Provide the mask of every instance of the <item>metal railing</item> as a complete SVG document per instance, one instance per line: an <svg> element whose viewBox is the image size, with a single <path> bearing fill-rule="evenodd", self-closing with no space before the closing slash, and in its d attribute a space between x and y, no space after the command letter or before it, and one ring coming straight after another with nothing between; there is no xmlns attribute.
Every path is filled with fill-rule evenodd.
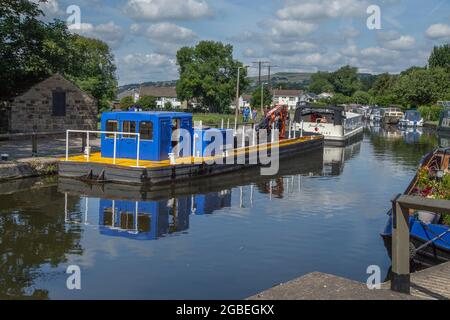
<svg viewBox="0 0 450 320"><path fill-rule="evenodd" d="M392 222L393 227L392 234L392 272L391 289L394 291L410 294L410 231L409 224L410 210L420 210L432 212L444 215L450 215L450 200L440 200L432 199L416 196L398 195L393 199L392 213L393 211Z"/></svg>
<svg viewBox="0 0 450 320"><path fill-rule="evenodd" d="M86 150L85 148L86 161L89 161L90 157L90 134L99 134L112 135L114 136L113 155L113 164L116 164L117 154L117 135L128 136L137 136L137 150L136 163L136 167L140 167L140 145L141 137L140 133L124 132L101 131L87 130L66 130L66 161L69 161L69 133L79 133L86 134ZM113 138L108 138L111 139Z"/></svg>

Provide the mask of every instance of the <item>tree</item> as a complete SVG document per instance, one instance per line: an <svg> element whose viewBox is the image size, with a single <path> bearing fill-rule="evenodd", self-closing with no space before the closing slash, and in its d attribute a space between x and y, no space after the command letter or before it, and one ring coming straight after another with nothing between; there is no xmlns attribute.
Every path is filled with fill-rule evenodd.
<svg viewBox="0 0 450 320"><path fill-rule="evenodd" d="M428 70L424 69L414 69L405 74L400 75L392 89L392 93L397 97L399 102L404 105L416 107L420 105L429 104L436 100L437 96L436 85L434 81L432 73Z"/></svg>
<svg viewBox="0 0 450 320"><path fill-rule="evenodd" d="M351 98L341 93L335 93L332 98L329 99L329 103L330 103L333 105L338 105L347 104L351 102Z"/></svg>
<svg viewBox="0 0 450 320"><path fill-rule="evenodd" d="M128 110L135 104L134 101L133 97L129 96L124 96L120 101L119 105L121 110L127 111Z"/></svg>
<svg viewBox="0 0 450 320"><path fill-rule="evenodd" d="M194 47L183 47L177 53L177 63L179 67L180 78L177 84L176 91L180 100L185 100L190 101L196 99L211 112L224 112L229 107L235 96L238 67L243 67L242 63L233 59L233 47L230 45L225 45L220 42L208 41L201 41ZM249 83L246 77L247 73L245 68L240 69L240 92L243 92Z"/></svg>
<svg viewBox="0 0 450 320"><path fill-rule="evenodd" d="M111 101L115 98L117 83L115 72L114 58L107 44L99 40L91 39L70 33L65 23L57 20L47 23L41 20L43 14L37 3L25 0L3 0L0 9L0 77L0 99L16 95L23 87L43 79L55 73L61 74L89 93L98 100L100 111L109 108Z"/></svg>
<svg viewBox="0 0 450 320"><path fill-rule="evenodd" d="M353 102L358 104L367 105L372 101L372 98L370 94L364 91L358 90L360 91L357 91L353 94L352 99Z"/></svg>
<svg viewBox="0 0 450 320"><path fill-rule="evenodd" d="M172 103L171 101L167 101L166 103L165 101L164 108L167 109L172 109L173 107Z"/></svg>
<svg viewBox="0 0 450 320"><path fill-rule="evenodd" d="M152 96L148 95L143 95L145 96L140 97L136 104L140 106L143 110L152 110L156 109L157 105L156 98Z"/></svg>
<svg viewBox="0 0 450 320"><path fill-rule="evenodd" d="M394 85L396 78L388 73L385 73L378 75L372 86L371 90L370 88L370 93L374 96L384 95L388 94L391 90L393 85Z"/></svg>
<svg viewBox="0 0 450 320"><path fill-rule="evenodd" d="M102 111L109 108L110 102L115 99L117 88L117 81L115 73L116 69L113 56L108 45L102 41L95 39L86 38L78 35L73 35L71 39L71 45L73 49L73 61L70 68L66 71L66 76L78 85L82 89L93 95L99 101L99 110Z"/></svg>
<svg viewBox="0 0 450 320"><path fill-rule="evenodd" d="M251 99L250 104L253 108L261 108L261 86L257 87L259 88L256 88L252 95ZM263 86L263 107L270 106L271 106L273 98L273 96L271 92L267 86Z"/></svg>
<svg viewBox="0 0 450 320"><path fill-rule="evenodd" d="M348 65L343 67L342 67L336 71L331 74L329 81L333 85L335 93L340 93L346 96L352 96L354 92L361 89L362 85L358 77L357 73L358 69L354 67Z"/></svg>
<svg viewBox="0 0 450 320"><path fill-rule="evenodd" d="M312 93L319 94L325 92L333 92L334 90L333 85L329 82L330 74L327 72L317 72L311 76L311 82L308 87L309 91L314 92Z"/></svg>
<svg viewBox="0 0 450 320"><path fill-rule="evenodd" d="M445 68L450 68L450 44L444 44L446 45L439 46L435 46L429 58L428 64L430 68L440 67Z"/></svg>

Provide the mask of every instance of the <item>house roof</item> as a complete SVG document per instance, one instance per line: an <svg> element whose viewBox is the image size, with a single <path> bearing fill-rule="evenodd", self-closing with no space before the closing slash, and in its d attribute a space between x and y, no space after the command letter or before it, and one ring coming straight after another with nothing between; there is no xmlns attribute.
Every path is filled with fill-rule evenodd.
<svg viewBox="0 0 450 320"><path fill-rule="evenodd" d="M301 96L299 95L303 92L301 90L297 90L279 89L275 89L271 91L274 96L285 96L294 97Z"/></svg>
<svg viewBox="0 0 450 320"><path fill-rule="evenodd" d="M119 94L118 97L120 99L127 96L131 96L133 95L135 91L140 93L140 96L152 96L158 98L164 97L165 98L177 98L176 88L174 87L153 87L148 86L150 87L142 87L139 89L134 90L136 91L130 90L126 91Z"/></svg>
<svg viewBox="0 0 450 320"><path fill-rule="evenodd" d="M20 82L16 87L13 92L12 92L7 96L0 96L0 101L13 102L17 98L24 95L34 87L51 79L55 78L59 81L65 81L69 83L89 96L91 99L96 100L91 94L81 89L78 85L64 77L61 73L56 73L52 75L45 78L39 78L32 80L28 80Z"/></svg>

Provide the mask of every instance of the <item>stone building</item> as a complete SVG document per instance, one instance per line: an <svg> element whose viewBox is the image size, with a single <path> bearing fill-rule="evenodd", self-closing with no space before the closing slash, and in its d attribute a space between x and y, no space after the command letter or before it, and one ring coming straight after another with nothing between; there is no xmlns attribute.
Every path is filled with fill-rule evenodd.
<svg viewBox="0 0 450 320"><path fill-rule="evenodd" d="M50 132L62 132L68 129L72 129L93 130L97 129L97 100L58 73L45 80L27 87L22 93L5 101L0 104L0 131L11 133Z"/></svg>

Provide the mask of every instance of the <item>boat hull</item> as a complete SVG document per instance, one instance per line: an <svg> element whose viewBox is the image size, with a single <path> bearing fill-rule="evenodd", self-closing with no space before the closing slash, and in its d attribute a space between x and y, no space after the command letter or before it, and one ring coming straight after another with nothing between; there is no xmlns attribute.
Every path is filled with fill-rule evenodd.
<svg viewBox="0 0 450 320"><path fill-rule="evenodd" d="M249 164L247 160L245 164L238 164L235 158L230 164L208 164L204 162L198 163L191 163L172 165L165 165L149 167L139 167L125 166L96 162L74 161L59 161L59 174L61 177L102 182L109 182L138 185L154 185L168 183L190 179L206 177L232 172L251 167L259 166L255 164ZM311 153L317 150L323 150L324 144L323 136L309 136L298 140L288 144L280 144L279 151L279 158L281 159L298 156ZM249 155L247 153L246 161Z"/></svg>

